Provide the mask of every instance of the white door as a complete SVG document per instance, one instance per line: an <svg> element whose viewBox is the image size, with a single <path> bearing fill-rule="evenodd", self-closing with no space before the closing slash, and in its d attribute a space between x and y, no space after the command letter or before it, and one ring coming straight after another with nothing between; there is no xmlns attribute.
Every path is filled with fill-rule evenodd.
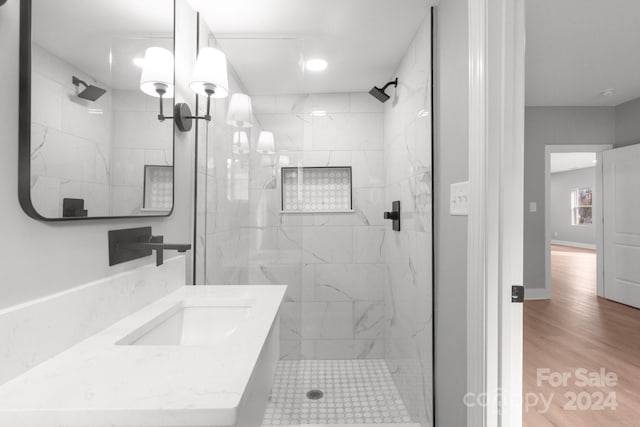
<svg viewBox="0 0 640 427"><path fill-rule="evenodd" d="M640 308L640 191L640 145L634 145L603 152L603 214L604 236L604 297L611 300L635 307Z"/></svg>

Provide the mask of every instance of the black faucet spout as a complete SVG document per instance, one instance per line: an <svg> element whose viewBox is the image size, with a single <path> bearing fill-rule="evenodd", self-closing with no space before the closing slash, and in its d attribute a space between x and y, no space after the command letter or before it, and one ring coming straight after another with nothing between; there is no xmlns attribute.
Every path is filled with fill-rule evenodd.
<svg viewBox="0 0 640 427"><path fill-rule="evenodd" d="M181 244L159 243L129 243L124 245L122 246L130 249L140 249L163 250L175 250L179 252L183 253L190 249L191 249L191 244Z"/></svg>
<svg viewBox="0 0 640 427"><path fill-rule="evenodd" d="M126 261L151 255L154 250L156 253L156 265L159 266L163 264L165 250L174 250L180 253L183 253L192 248L191 244L164 243L164 236L153 236L151 233L151 227L142 227L144 228L121 230L116 230L109 232L110 265L114 265Z"/></svg>
<svg viewBox="0 0 640 427"><path fill-rule="evenodd" d="M156 252L156 265L160 267L163 263L164 257L164 251L171 250L175 250L182 254L191 248L191 244L183 244L163 243L163 236L150 236L150 237L148 242L138 242L124 243L124 248L136 250L151 250Z"/></svg>

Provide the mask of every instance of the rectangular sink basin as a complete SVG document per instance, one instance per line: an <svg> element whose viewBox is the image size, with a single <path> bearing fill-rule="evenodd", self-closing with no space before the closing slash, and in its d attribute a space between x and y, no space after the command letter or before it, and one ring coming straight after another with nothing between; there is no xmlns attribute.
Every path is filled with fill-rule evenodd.
<svg viewBox="0 0 640 427"><path fill-rule="evenodd" d="M45 361L0 387L0 427L82 427L93 426L168 427L261 426L279 357L279 312L287 286L273 285L222 285L218 286L185 286L151 303L49 360Z"/></svg>
<svg viewBox="0 0 640 427"><path fill-rule="evenodd" d="M251 305L219 306L181 303L166 311L116 343L120 345L162 346L196 346L221 344L231 338L250 316L251 310Z"/></svg>

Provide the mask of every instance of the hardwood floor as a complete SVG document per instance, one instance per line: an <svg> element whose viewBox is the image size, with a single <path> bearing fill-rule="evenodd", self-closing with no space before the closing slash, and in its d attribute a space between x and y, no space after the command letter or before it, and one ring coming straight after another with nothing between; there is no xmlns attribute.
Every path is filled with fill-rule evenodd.
<svg viewBox="0 0 640 427"><path fill-rule="evenodd" d="M595 251L553 245L551 258L552 290L552 299L544 301L526 301L524 307L524 401L523 410L525 427L541 427L640 426L640 310L596 297L596 262ZM599 373L601 369L617 374L617 385L597 387L576 385L575 370L583 367L590 372ZM538 382L538 370L548 368L551 372L572 373L565 386L554 387L547 381ZM605 408L599 411L594 408L600 400L599 392L605 397L614 392L617 409ZM572 401L565 393L570 392L580 396L574 410L564 407ZM551 403L546 411L540 398L541 394Z"/></svg>

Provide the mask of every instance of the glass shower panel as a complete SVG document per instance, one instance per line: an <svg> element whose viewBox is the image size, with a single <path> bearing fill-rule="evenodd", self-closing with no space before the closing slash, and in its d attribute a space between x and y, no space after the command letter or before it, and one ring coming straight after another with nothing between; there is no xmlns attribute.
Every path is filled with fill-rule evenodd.
<svg viewBox="0 0 640 427"><path fill-rule="evenodd" d="M304 60L333 35L214 34L202 20L200 46L214 46L227 54L231 94L244 93L252 97L253 127L237 129L225 121L230 99L216 100L213 122L199 125L198 210L196 268L199 285L252 285L287 284L288 290L280 312L280 359L263 424L268 425L330 424L364 424L399 425L410 422L428 426L432 423L432 380L431 177L431 84L430 21L427 7L420 1L414 36L406 42L387 78L400 77L399 89L385 105L366 93L378 80L347 88L338 81L320 84L317 76L304 70ZM283 209L281 168L297 168L296 200L304 200L311 206L337 206L347 180L351 207L330 212L305 212L306 208ZM402 231L395 232L382 216L396 199L402 201ZM305 174L304 168L333 167L327 174ZM350 167L349 177L333 175L342 170Z"/></svg>
<svg viewBox="0 0 640 427"><path fill-rule="evenodd" d="M304 137L304 119L291 113L296 98L260 93L250 89L256 83L242 78L236 67L258 66L245 63L246 57L240 54L247 49L254 52L279 51L279 60L296 62L299 58L300 42L297 38L216 38L201 20L200 45L218 48L227 55L229 72L230 97L215 101L212 123L200 122L198 144L198 177L197 228L199 249L196 261L198 284L215 285L254 285L285 284L289 287L280 312L280 350L282 359L302 359L301 318L303 283L302 229L299 225L300 218L289 218L281 215L280 188L280 167L296 163L288 149L301 143ZM231 97L236 93L250 94L253 113L252 128L237 128L227 122L227 115ZM294 72L290 77L297 81L298 77Z"/></svg>

